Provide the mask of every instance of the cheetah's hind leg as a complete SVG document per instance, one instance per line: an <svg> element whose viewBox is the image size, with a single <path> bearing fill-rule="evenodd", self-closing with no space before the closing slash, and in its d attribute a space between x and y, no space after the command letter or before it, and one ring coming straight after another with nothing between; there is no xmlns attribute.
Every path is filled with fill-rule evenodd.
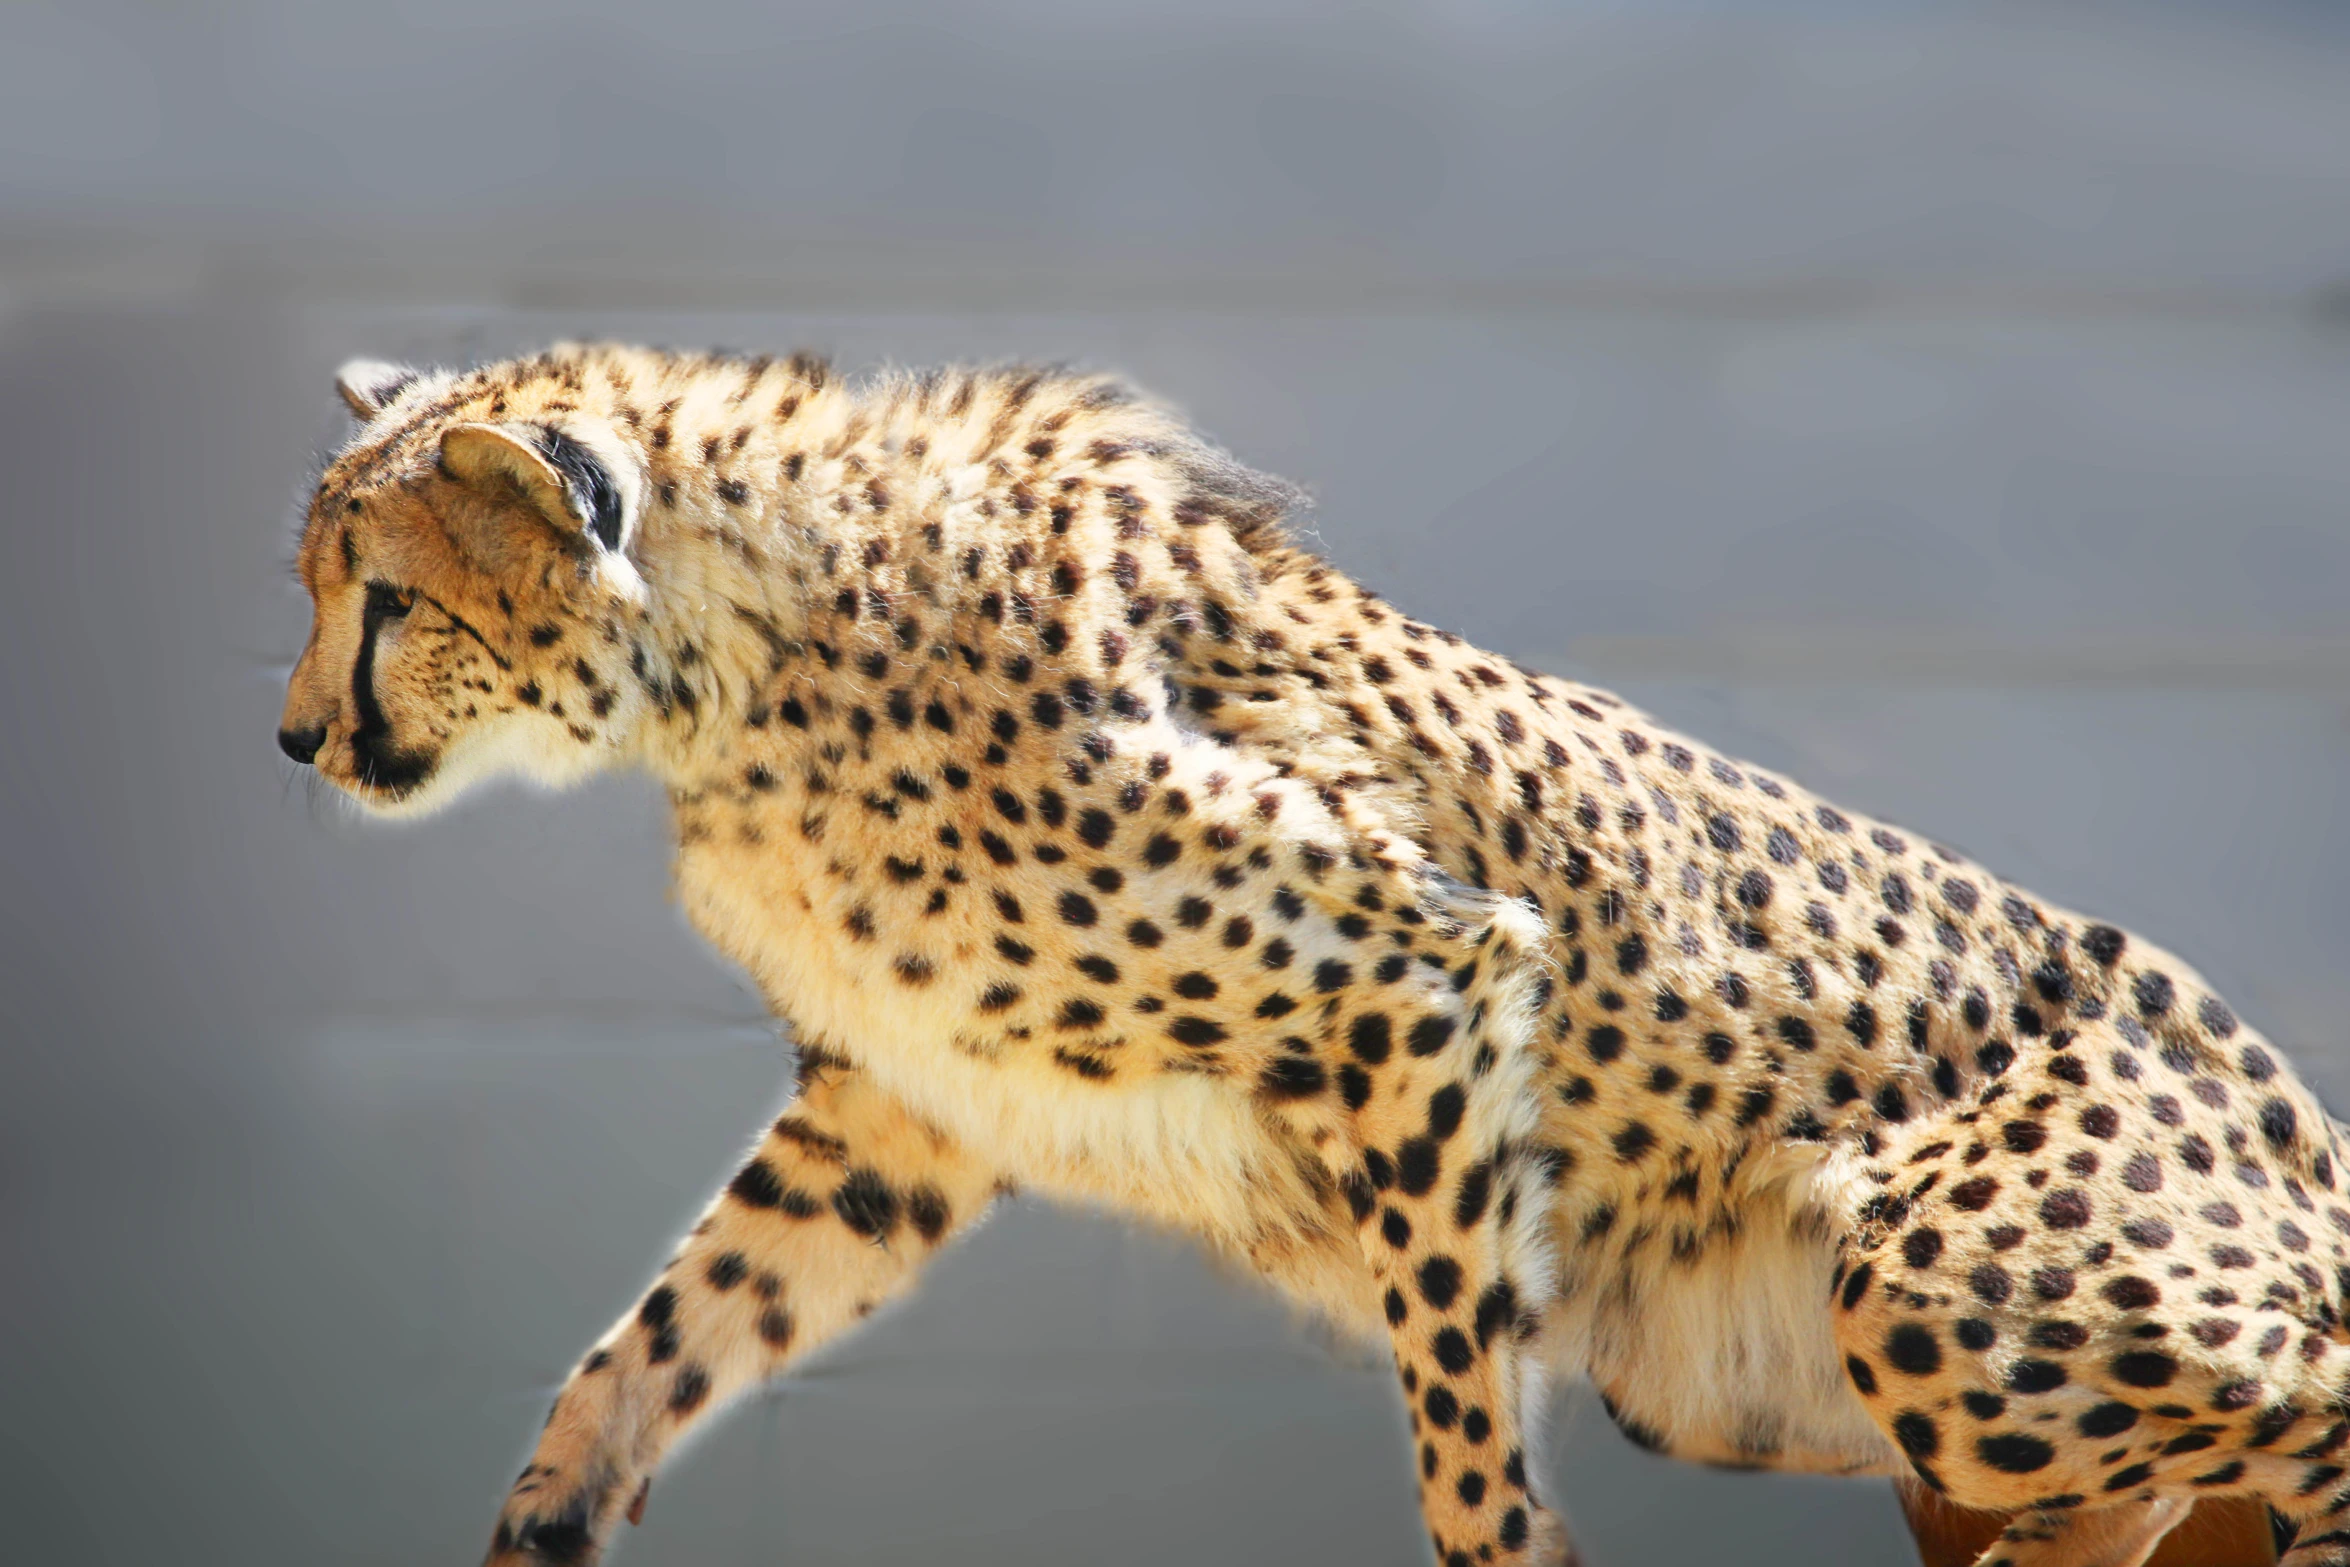
<svg viewBox="0 0 2350 1567"><path fill-rule="evenodd" d="M1977 1567L2140 1567L2193 1505L2189 1499L2165 1496L2102 1507L2027 1512L2018 1516L1978 1561Z"/></svg>
<svg viewBox="0 0 2350 1567"><path fill-rule="evenodd" d="M2280 1558L2278 1567L2350 1567L2350 1490L2335 1496L2331 1509L2307 1517L2300 1525L2288 1550Z"/></svg>

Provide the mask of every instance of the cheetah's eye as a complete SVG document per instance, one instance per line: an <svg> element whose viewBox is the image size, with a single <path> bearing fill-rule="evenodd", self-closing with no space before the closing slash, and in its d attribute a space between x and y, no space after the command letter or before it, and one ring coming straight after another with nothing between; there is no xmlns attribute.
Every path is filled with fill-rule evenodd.
<svg viewBox="0 0 2350 1567"><path fill-rule="evenodd" d="M386 582L374 581L367 584L365 612L370 621L404 617L413 607L413 595Z"/></svg>

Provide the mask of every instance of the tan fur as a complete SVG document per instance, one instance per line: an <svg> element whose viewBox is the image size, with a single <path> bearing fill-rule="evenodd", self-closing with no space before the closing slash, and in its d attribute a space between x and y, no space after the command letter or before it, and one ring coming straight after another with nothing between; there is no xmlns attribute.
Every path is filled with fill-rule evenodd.
<svg viewBox="0 0 2350 1567"><path fill-rule="evenodd" d="M1040 371L953 371L846 386L818 364L574 347L465 374L354 367L342 389L368 421L321 481L300 553L317 620L287 697L285 744L374 810L418 813L500 772L560 785L607 766L643 767L670 790L682 904L798 1034L802 1093L645 1298L572 1377L497 1530L494 1561L586 1561L688 1423L905 1288L925 1256L1012 1184L1184 1227L1353 1330L1389 1336L1412 1408L1425 1515L1442 1562L1564 1558L1565 1534L1526 1492L1520 1400L1544 1371L1592 1376L1634 1438L1705 1462L1916 1475L1965 1503L2028 1514L1989 1560L2120 1563L2161 1536L2181 1496L2236 1489L2313 1522L2298 1564L2350 1559L2333 1544L2344 1236L2334 1124L2194 974L2164 952L2021 895L1971 864L1679 740L1608 694L1527 671L1403 617L1284 537L1288 496L1108 381ZM2196 1304L2223 1272L2234 1305Z"/></svg>

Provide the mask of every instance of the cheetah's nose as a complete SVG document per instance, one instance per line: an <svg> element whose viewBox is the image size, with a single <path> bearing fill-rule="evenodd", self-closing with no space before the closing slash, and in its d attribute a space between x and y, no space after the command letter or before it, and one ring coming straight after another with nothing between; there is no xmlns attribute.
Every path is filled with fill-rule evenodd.
<svg viewBox="0 0 2350 1567"><path fill-rule="evenodd" d="M285 755L298 764L310 765L324 742L325 732L323 726L296 730L280 729L277 733L277 741Z"/></svg>

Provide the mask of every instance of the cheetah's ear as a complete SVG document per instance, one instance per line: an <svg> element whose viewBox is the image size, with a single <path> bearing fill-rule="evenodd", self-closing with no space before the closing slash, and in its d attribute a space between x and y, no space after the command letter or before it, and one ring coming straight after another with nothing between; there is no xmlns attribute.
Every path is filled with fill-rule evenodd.
<svg viewBox="0 0 2350 1567"><path fill-rule="evenodd" d="M442 465L455 477L477 486L504 481L518 486L532 506L563 534L610 556L624 553L634 534L640 488L635 469L616 439L582 424L565 430L546 425L465 423L449 427L439 440Z"/></svg>
<svg viewBox="0 0 2350 1567"><path fill-rule="evenodd" d="M348 361L335 374L336 389L354 415L362 419L371 419L405 388L421 377L421 372L412 368L383 361L362 358Z"/></svg>
<svg viewBox="0 0 2350 1567"><path fill-rule="evenodd" d="M644 581L629 553L637 535L637 500L645 484L618 433L590 418L574 418L558 430L550 425L449 425L439 438L439 464L473 495L446 510L450 536L489 571L510 571L551 540L585 571L625 599L644 602Z"/></svg>

